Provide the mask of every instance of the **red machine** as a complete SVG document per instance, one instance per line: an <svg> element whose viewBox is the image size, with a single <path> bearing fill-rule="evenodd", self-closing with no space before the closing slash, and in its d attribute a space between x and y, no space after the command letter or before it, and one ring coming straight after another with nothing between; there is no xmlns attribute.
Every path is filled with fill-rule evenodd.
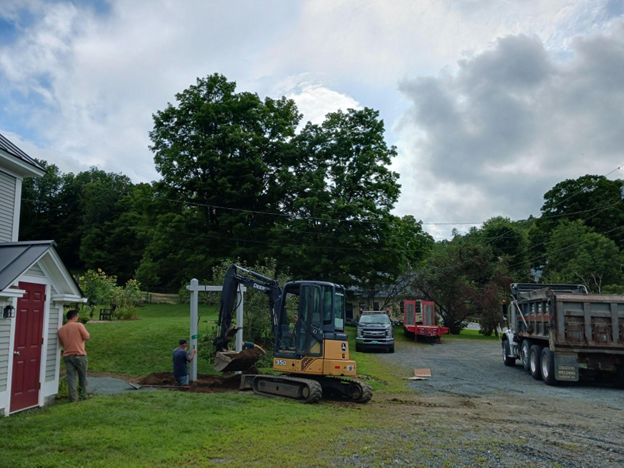
<svg viewBox="0 0 624 468"><path fill-rule="evenodd" d="M449 334L449 328L436 325L435 314L435 307L434 302L430 301L410 300L406 300L402 302L402 307L404 315L403 325L406 335L415 337L422 336L430 339L435 338L440 343L442 334Z"/></svg>

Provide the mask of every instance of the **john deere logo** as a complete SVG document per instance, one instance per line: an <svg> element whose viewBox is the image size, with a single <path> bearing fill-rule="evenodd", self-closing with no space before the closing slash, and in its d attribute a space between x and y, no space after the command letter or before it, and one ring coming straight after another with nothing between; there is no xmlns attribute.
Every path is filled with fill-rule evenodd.
<svg viewBox="0 0 624 468"><path fill-rule="evenodd" d="M302 367L302 371L304 371L313 363L315 359L309 358L304 358L301 365Z"/></svg>

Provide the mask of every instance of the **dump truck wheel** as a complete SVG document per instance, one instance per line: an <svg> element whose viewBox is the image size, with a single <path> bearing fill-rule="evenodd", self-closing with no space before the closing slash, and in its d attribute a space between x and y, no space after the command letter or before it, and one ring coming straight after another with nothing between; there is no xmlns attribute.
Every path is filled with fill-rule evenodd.
<svg viewBox="0 0 624 468"><path fill-rule="evenodd" d="M529 357L530 365L530 372L533 378L537 380L542 380L541 368L540 363L541 365L541 358L542 346L537 345L533 345L530 349Z"/></svg>
<svg viewBox="0 0 624 468"><path fill-rule="evenodd" d="M510 357L511 349L510 350L510 345L508 340L504 340L502 345L503 349L503 357L504 365L507 366L515 366L516 360L516 358Z"/></svg>
<svg viewBox="0 0 624 468"><path fill-rule="evenodd" d="M547 385L553 386L558 385L558 381L555 378L555 372L554 353L548 348L543 348L541 355L541 371L542 377L544 381Z"/></svg>
<svg viewBox="0 0 624 468"><path fill-rule="evenodd" d="M620 366L617 370L613 378L613 383L614 387L620 389L624 389L624 366Z"/></svg>
<svg viewBox="0 0 624 468"><path fill-rule="evenodd" d="M530 354L531 342L528 340L523 340L522 344L521 345L521 350L520 352L521 360L523 367L526 371L530 371Z"/></svg>

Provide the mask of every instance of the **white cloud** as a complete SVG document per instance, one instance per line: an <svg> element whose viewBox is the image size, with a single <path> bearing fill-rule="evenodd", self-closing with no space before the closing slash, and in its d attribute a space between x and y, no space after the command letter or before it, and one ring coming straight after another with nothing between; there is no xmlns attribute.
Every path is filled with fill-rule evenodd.
<svg viewBox="0 0 624 468"><path fill-rule="evenodd" d="M576 178L587 173L606 174L624 161L624 121L621 117L624 101L624 21L616 21L608 31L592 34L572 41L572 57L565 61L556 60L538 37L521 35L501 38L493 48L459 63L458 73L406 80L400 89L413 104L396 130L402 135L399 146L401 154L396 166L402 175L403 197L398 208L401 213L414 213L426 219L472 222L499 215L521 218L538 213L544 193L564 178Z"/></svg>
<svg viewBox="0 0 624 468"><path fill-rule="evenodd" d="M566 148L577 150L576 141L536 130L546 125L590 138L593 153L610 160L620 129L601 108L619 105L594 89L618 89L617 81L609 82L608 76L619 76L606 54L616 58L620 31L604 32L618 12L615 0L537 0L523 3L516 0L392 0L309 0L298 2L241 0L236 2L196 0L138 2L134 0L110 0L104 14L80 3L60 0L55 2L6 0L0 3L0 16L16 24L19 39L0 44L0 106L23 124L22 146L34 141L33 154L75 171L90 165L125 173L138 182L158 178L148 146L153 113L174 101L174 94L194 83L196 77L219 72L238 82L239 88L277 97L284 93L295 100L307 119L318 123L327 111L364 106L378 107L383 117L399 115L409 101L415 107L397 125L387 120L388 140L398 143L401 155L395 166L402 172L403 194L398 210L431 221L477 220L496 214L523 215L538 209L543 171L556 171L563 163ZM586 109L587 127L567 118L574 102ZM527 43L496 44L497 37L525 34ZM527 186L528 198L509 197L510 186ZM588 39L571 40L589 33L603 45L593 47ZM596 164L576 164L568 170L592 170ZM600 74L583 68L602 65ZM519 169L526 175L521 182L514 178ZM568 80L566 93L556 82ZM29 9L29 22L22 17L22 10ZM522 57L522 70L513 68ZM569 56L570 46L576 51L576 58ZM585 86L583 80L592 80L593 87ZM535 106L546 115L536 116Z"/></svg>
<svg viewBox="0 0 624 468"><path fill-rule="evenodd" d="M331 89L324 85L314 81L308 81L309 76L291 76L276 86L276 95L284 95L288 98L294 100L299 110L304 115L300 126L303 126L308 121L314 124L321 124L328 113L340 110L355 109L361 109L362 107L354 98Z"/></svg>

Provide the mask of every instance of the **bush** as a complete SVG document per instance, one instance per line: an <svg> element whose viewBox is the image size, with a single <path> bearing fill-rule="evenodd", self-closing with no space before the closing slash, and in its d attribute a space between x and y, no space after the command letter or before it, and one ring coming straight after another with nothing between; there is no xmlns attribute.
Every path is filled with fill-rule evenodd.
<svg viewBox="0 0 624 468"><path fill-rule="evenodd" d="M86 309L89 315L89 318L93 318L96 307L116 305L115 316L121 319L134 319L138 318L137 308L140 304L142 295L138 281L133 279L129 280L123 288L117 285L117 277L108 275L102 270L98 268L97 270L89 270L83 275L75 277L87 299Z"/></svg>
<svg viewBox="0 0 624 468"><path fill-rule="evenodd" d="M90 318L93 318L96 306L104 304L110 304L113 292L117 288L116 277L112 276L107 276L105 272L98 268L97 270L88 270L83 276L75 277L87 300L86 307Z"/></svg>
<svg viewBox="0 0 624 468"><path fill-rule="evenodd" d="M134 279L130 279L126 284L124 288L116 287L111 295L113 303L117 305L115 312L115 316L120 319L134 319L138 318L138 313L137 308L141 302L142 295L138 281Z"/></svg>

